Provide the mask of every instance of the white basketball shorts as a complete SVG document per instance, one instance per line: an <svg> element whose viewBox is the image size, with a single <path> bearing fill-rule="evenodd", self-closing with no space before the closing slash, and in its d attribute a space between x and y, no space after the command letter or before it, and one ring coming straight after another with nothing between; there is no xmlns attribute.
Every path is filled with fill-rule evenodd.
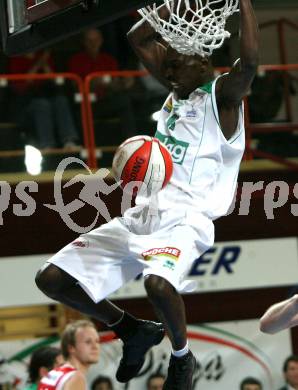
<svg viewBox="0 0 298 390"><path fill-rule="evenodd" d="M75 278L87 294L97 303L140 274L147 275L157 275L167 280L180 292L186 292L194 290L194 283L185 279L194 260L204 253L214 243L214 231L212 221L202 216L196 219L196 225L188 224L186 216L178 218L173 212L162 212L157 229L149 234L140 234L143 230L130 225L130 221L124 218L115 218L109 222L81 236L66 246L47 261L62 269Z"/></svg>

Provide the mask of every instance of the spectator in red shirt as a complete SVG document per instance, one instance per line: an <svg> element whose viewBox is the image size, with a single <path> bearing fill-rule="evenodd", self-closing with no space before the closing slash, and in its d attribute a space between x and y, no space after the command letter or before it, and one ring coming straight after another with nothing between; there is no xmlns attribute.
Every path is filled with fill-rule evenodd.
<svg viewBox="0 0 298 390"><path fill-rule="evenodd" d="M40 148L53 148L59 146L67 147L75 145L78 140L78 136L71 111L68 99L56 85L53 81L49 80L45 81L37 80L29 80L27 81L16 81L12 83L13 99L13 110L15 113L21 129L34 131L34 139L36 139L36 146ZM55 71L54 62L49 51L41 51L43 52L30 53L23 56L13 57L9 59L8 69L9 73L18 74L50 73Z"/></svg>
<svg viewBox="0 0 298 390"><path fill-rule="evenodd" d="M83 38L83 42L84 50L72 56L69 62L69 72L75 73L84 78L89 74L93 72L110 70L108 71L115 71L119 69L118 63L116 59L111 55L107 53L101 51L103 43L103 38L102 34L99 30L95 29L89 29L84 33Z"/></svg>
<svg viewBox="0 0 298 390"><path fill-rule="evenodd" d="M125 78L112 78L108 76L95 79L92 84L92 88L96 95L98 102L94 108L94 113L96 117L105 119L108 118L119 118L121 123L120 132L115 138L116 142L120 142L126 138L135 135L135 121L129 90L133 83L133 79ZM83 51L73 55L70 59L68 71L75 73L83 78L92 72L103 71L115 71L119 68L117 60L111 55L102 51L103 41L103 34L98 30L93 28L85 31L83 35Z"/></svg>

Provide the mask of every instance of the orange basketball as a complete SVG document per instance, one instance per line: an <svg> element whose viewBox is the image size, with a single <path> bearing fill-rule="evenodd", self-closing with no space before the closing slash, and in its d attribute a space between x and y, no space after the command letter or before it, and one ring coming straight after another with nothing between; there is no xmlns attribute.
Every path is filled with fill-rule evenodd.
<svg viewBox="0 0 298 390"><path fill-rule="evenodd" d="M157 139L147 136L136 136L126 140L126 141L121 144L115 153L112 166L113 173L123 189L128 188L132 188L132 185L128 186L128 184L136 182L143 183L150 190L150 194L160 191L169 181L171 177L173 169L173 164L171 155L166 146Z"/></svg>

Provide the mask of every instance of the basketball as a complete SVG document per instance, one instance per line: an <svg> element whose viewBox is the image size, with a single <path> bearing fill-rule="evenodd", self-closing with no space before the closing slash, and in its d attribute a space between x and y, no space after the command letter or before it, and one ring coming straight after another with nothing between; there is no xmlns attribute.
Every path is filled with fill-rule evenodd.
<svg viewBox="0 0 298 390"><path fill-rule="evenodd" d="M126 191L136 193L136 186L133 186L133 182L137 182L144 183L150 194L156 193L166 186L171 177L173 169L173 164L171 155L166 146L157 139L149 136L136 136L128 139L120 145L116 151L113 159L112 168L116 180L120 182L121 187ZM132 183L130 186L127 184Z"/></svg>

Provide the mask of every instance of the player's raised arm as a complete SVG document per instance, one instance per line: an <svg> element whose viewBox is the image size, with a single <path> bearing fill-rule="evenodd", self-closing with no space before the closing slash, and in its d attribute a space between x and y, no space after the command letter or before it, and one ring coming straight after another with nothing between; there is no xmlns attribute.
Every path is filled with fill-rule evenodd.
<svg viewBox="0 0 298 390"><path fill-rule="evenodd" d="M144 65L152 74L156 78L164 85L168 88L171 88L171 86L168 82L162 75L162 66L166 55L167 45L161 38L160 36L151 26L146 20L143 19L134 25L127 35L129 41L136 54ZM165 7L161 7L159 11L160 17L164 18L168 18L168 13Z"/></svg>
<svg viewBox="0 0 298 390"><path fill-rule="evenodd" d="M235 65L227 76L220 79L217 90L217 100L226 106L232 106L239 105L243 97L248 93L249 89L257 70L258 62L259 35L257 22L251 2L251 0L240 0L240 61Z"/></svg>
<svg viewBox="0 0 298 390"><path fill-rule="evenodd" d="M273 334L285 329L298 325L298 295L296 294L291 298L273 305L266 311L260 320L260 330L265 333Z"/></svg>

